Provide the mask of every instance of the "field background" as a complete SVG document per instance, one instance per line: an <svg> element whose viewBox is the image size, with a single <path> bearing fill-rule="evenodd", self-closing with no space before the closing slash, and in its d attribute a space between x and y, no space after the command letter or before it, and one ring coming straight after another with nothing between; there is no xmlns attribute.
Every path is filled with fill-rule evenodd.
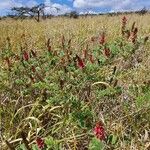
<svg viewBox="0 0 150 150"><path fill-rule="evenodd" d="M54 47L57 47L60 40L60 38L63 34L66 38L73 38L73 46L75 50L79 50L82 43L87 41L88 40L93 36L99 36L100 32L106 31L108 41L112 40L119 36L120 36L121 26L121 21L122 15L118 16L112 16L114 17L107 16L103 16L83 17L78 19L62 18L54 18L38 23L34 20L25 20L21 21L9 20L5 20L0 22L0 30L1 34L0 41L0 48L5 47L6 42L5 41L8 36L9 36L12 41L14 51L20 50L18 46L21 42L26 42L30 49L31 48L36 49L39 51L43 49L45 43L42 41L46 41L49 38L51 38ZM139 30L139 36L146 36L150 34L150 25L149 27L150 19L150 14L149 14L142 16L134 14L130 15L127 15L128 20L129 22L128 27L132 28L131 27L133 22L135 21L137 26ZM26 35L26 39L21 38L24 33Z"/></svg>
<svg viewBox="0 0 150 150"><path fill-rule="evenodd" d="M115 65L119 73L116 76L118 83L118 87L122 87L123 91L120 95L112 91L106 91L106 94L96 95L102 90L97 87L93 92L87 102L81 95L88 83L86 79L86 73L79 72L75 72L75 75L78 74L77 79L74 79L78 84L75 89L67 89L71 84L75 84L70 77L74 72L66 75L59 75L60 68L58 67L49 70L45 75L50 77L52 82L57 84L59 78L61 77L69 80L66 84L66 89L62 91L62 93L68 92L66 99L68 105L65 105L65 102L48 103L42 100L43 89L37 85L17 86L12 82L17 79L13 71L11 74L7 69L7 64L3 57L0 58L0 79L1 119L2 129L1 144L3 145L3 149L7 149L6 147L5 140L8 140L14 147L22 144L20 137L21 130L25 131L29 140L30 144L35 144L35 140L36 134L39 134L43 139L49 138L52 143L54 150L56 149L58 142L64 149L75 150L87 149L93 135L93 128L96 122L100 120L104 122L108 135L112 135L113 139L105 143L105 149L128 150L145 150L150 148L150 95L149 91L150 83L150 40L145 44L141 44L134 55L136 57L140 57L141 60L140 65L132 67L124 65L123 57L119 55L110 62L98 68L89 71L89 74L92 74L95 79L94 82L90 81L90 84L98 81L107 82L107 77L110 77ZM78 53L82 58L82 52L89 44L89 52L92 53L93 49L97 48L98 43L91 42L92 37L98 38L102 32L106 32L106 41L110 44L117 39L121 38L121 20L124 15L110 16L102 15L104 16L97 16L79 17L79 19L74 19L59 17L45 20L38 23L34 20L14 20L10 19L0 20L0 55L3 56L3 52L8 48L8 40L11 44L11 48L9 47L13 53L20 55L21 46L26 51L34 50L39 55L38 60L42 59L44 58L39 56L47 51L47 41L50 37L52 49L59 52L61 48L62 36L64 36L66 40L72 39L70 48L73 54ZM138 39L141 40L147 36L150 36L150 14L143 15L131 14L126 16L128 20L127 28L131 29L133 22L136 22L136 26L138 29ZM90 125L88 127L80 125L80 118L73 119L74 112L80 111L72 107L72 102L68 101L71 94L78 98L76 105L81 102L81 107L80 109L84 115L80 117L91 115L93 117L86 119L85 125L88 121ZM24 91L24 87L34 89L39 88L38 94L35 96L32 92L28 95L24 96L20 91ZM55 89L57 95L56 99L62 98L61 89L58 89L52 86L52 95L55 94ZM41 68L45 71L45 62ZM126 62L130 61L130 56L128 56ZM130 91L130 85L134 88ZM77 88L78 93L73 92ZM11 58L12 63L16 62L12 59ZM17 69L17 64L14 69ZM39 128L39 133L36 132ZM111 92L115 93L114 96ZM21 72L21 74L26 72ZM47 85L52 83L47 83Z"/></svg>

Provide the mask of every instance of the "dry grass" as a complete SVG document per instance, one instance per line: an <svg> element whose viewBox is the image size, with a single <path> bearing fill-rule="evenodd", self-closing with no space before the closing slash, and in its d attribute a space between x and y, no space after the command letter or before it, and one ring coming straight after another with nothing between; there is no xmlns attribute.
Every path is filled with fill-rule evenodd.
<svg viewBox="0 0 150 150"><path fill-rule="evenodd" d="M0 47L4 47L6 43L5 41L8 36L9 36L12 41L13 45L13 49L15 50L19 49L18 45L23 42L28 44L29 48L31 48L41 50L41 47L43 50L44 44L43 46L45 40L49 38L53 39L53 44L56 48L58 45L58 41L60 41L60 36L62 35L66 35L64 36L70 38L72 37L74 41L73 44L74 49L80 49L80 45L82 41L84 42L92 36L99 36L99 35L102 31L106 31L107 35L108 41L114 39L120 35L120 24L122 16L116 16L112 17L106 16L100 16L98 17L94 17L80 18L76 20L75 19L63 18L54 18L50 20L43 21L39 23L33 20L29 20L19 21L9 20L1 21L0 24L0 31L1 35L0 40ZM139 35L144 36L149 35L150 33L150 29L149 25L150 21L150 14L148 14L143 16L135 15L131 15L127 16L129 21L128 27L129 26L130 28L133 22L134 21L135 21L139 30ZM20 38L24 33L27 37L24 39Z"/></svg>

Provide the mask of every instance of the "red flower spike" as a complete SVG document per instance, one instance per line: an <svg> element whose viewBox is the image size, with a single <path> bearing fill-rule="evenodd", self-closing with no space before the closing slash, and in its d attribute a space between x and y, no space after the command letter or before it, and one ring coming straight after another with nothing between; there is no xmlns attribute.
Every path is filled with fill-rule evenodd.
<svg viewBox="0 0 150 150"><path fill-rule="evenodd" d="M138 28L134 28L133 32L131 34L131 39L132 43L136 43L135 42L137 38Z"/></svg>
<svg viewBox="0 0 150 150"><path fill-rule="evenodd" d="M94 128L94 133L97 138L101 140L105 140L106 139L106 135L104 127L102 123L100 122L98 122Z"/></svg>
<svg viewBox="0 0 150 150"><path fill-rule="evenodd" d="M23 54L23 59L26 61L30 60L29 59L29 55L25 50Z"/></svg>
<svg viewBox="0 0 150 150"><path fill-rule="evenodd" d="M10 60L7 56L5 59L7 63L8 67L12 66L11 65Z"/></svg>
<svg viewBox="0 0 150 150"><path fill-rule="evenodd" d="M19 56L16 54L15 57L16 62L18 60L20 60Z"/></svg>
<svg viewBox="0 0 150 150"><path fill-rule="evenodd" d="M125 15L122 19L122 24L125 25L126 25L127 21L127 19Z"/></svg>
<svg viewBox="0 0 150 150"><path fill-rule="evenodd" d="M138 28L134 28L134 32L133 30L134 35L136 35L138 31Z"/></svg>
<svg viewBox="0 0 150 150"><path fill-rule="evenodd" d="M35 80L35 78L34 77L30 75L30 78L33 83Z"/></svg>
<svg viewBox="0 0 150 150"><path fill-rule="evenodd" d="M90 55L89 56L90 62L93 63L94 63L94 59L92 54Z"/></svg>
<svg viewBox="0 0 150 150"><path fill-rule="evenodd" d="M44 140L43 140L39 137L37 137L36 141L38 148L42 150L43 148L44 150L45 146Z"/></svg>
<svg viewBox="0 0 150 150"><path fill-rule="evenodd" d="M125 33L127 34L126 37L128 40L131 34L129 30Z"/></svg>
<svg viewBox="0 0 150 150"><path fill-rule="evenodd" d="M110 49L105 47L104 52L104 53L106 57L110 57L111 54Z"/></svg>
<svg viewBox="0 0 150 150"><path fill-rule="evenodd" d="M72 48L71 47L71 40L73 39L69 39L68 44L68 49Z"/></svg>
<svg viewBox="0 0 150 150"><path fill-rule="evenodd" d="M88 54L87 49L84 49L83 52L83 58L86 59Z"/></svg>
<svg viewBox="0 0 150 150"><path fill-rule="evenodd" d="M48 47L48 52L51 52L51 46Z"/></svg>
<svg viewBox="0 0 150 150"><path fill-rule="evenodd" d="M78 66L78 67L82 69L86 66L85 65L82 59L77 55L76 55Z"/></svg>
<svg viewBox="0 0 150 150"><path fill-rule="evenodd" d="M91 42L94 42L95 40L95 38L93 37L91 37Z"/></svg>
<svg viewBox="0 0 150 150"><path fill-rule="evenodd" d="M32 72L36 72L36 70L34 66L31 67Z"/></svg>
<svg viewBox="0 0 150 150"><path fill-rule="evenodd" d="M83 51L83 58L84 60L87 59L88 53L88 44L87 44L85 49Z"/></svg>
<svg viewBox="0 0 150 150"><path fill-rule="evenodd" d="M104 43L106 42L105 35L105 34L104 31L100 37L99 43L102 45L104 45Z"/></svg>
<svg viewBox="0 0 150 150"><path fill-rule="evenodd" d="M127 22L127 18L124 16L122 19L122 35L126 34L125 33L125 29Z"/></svg>
<svg viewBox="0 0 150 150"><path fill-rule="evenodd" d="M148 41L149 37L147 35L144 39L144 44Z"/></svg>
<svg viewBox="0 0 150 150"><path fill-rule="evenodd" d="M47 47L51 46L50 45L50 37L47 42Z"/></svg>
<svg viewBox="0 0 150 150"><path fill-rule="evenodd" d="M50 41L50 37L47 42L48 53L49 52L51 52L51 48Z"/></svg>
<svg viewBox="0 0 150 150"><path fill-rule="evenodd" d="M62 48L64 49L65 47L65 39L64 34L61 39Z"/></svg>
<svg viewBox="0 0 150 150"><path fill-rule="evenodd" d="M58 52L56 51L54 51L53 54L54 56L58 56Z"/></svg>

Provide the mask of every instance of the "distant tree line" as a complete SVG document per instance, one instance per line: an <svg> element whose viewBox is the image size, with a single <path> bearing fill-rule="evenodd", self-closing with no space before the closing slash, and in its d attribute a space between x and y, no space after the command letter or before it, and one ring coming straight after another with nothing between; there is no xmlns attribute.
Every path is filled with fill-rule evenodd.
<svg viewBox="0 0 150 150"><path fill-rule="evenodd" d="M148 13L150 13L146 8L146 7L142 8L141 10L135 11L119 12L116 12L106 13L111 16L117 15L128 14L133 14L144 15Z"/></svg>

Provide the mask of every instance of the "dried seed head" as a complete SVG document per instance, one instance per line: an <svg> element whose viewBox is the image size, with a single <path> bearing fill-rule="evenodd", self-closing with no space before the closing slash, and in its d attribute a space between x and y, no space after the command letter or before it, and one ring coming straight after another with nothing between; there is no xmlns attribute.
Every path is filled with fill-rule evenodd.
<svg viewBox="0 0 150 150"><path fill-rule="evenodd" d="M148 41L149 37L147 35L144 39L144 43L146 43Z"/></svg>
<svg viewBox="0 0 150 150"><path fill-rule="evenodd" d="M105 33L103 32L101 36L100 35L99 43L102 45L104 45L106 41L105 37Z"/></svg>
<svg viewBox="0 0 150 150"><path fill-rule="evenodd" d="M78 67L82 69L85 68L85 65L82 59L77 55L76 54L77 63Z"/></svg>
<svg viewBox="0 0 150 150"><path fill-rule="evenodd" d="M68 44L68 49L72 48L71 47L71 43L72 39L69 39Z"/></svg>
<svg viewBox="0 0 150 150"><path fill-rule="evenodd" d="M61 39L61 43L63 50L65 47L65 39L64 34Z"/></svg>
<svg viewBox="0 0 150 150"><path fill-rule="evenodd" d="M133 32L135 28L135 22L133 22L131 30L131 32Z"/></svg>
<svg viewBox="0 0 150 150"><path fill-rule="evenodd" d="M36 57L37 56L35 51L31 50L31 53L33 57Z"/></svg>

